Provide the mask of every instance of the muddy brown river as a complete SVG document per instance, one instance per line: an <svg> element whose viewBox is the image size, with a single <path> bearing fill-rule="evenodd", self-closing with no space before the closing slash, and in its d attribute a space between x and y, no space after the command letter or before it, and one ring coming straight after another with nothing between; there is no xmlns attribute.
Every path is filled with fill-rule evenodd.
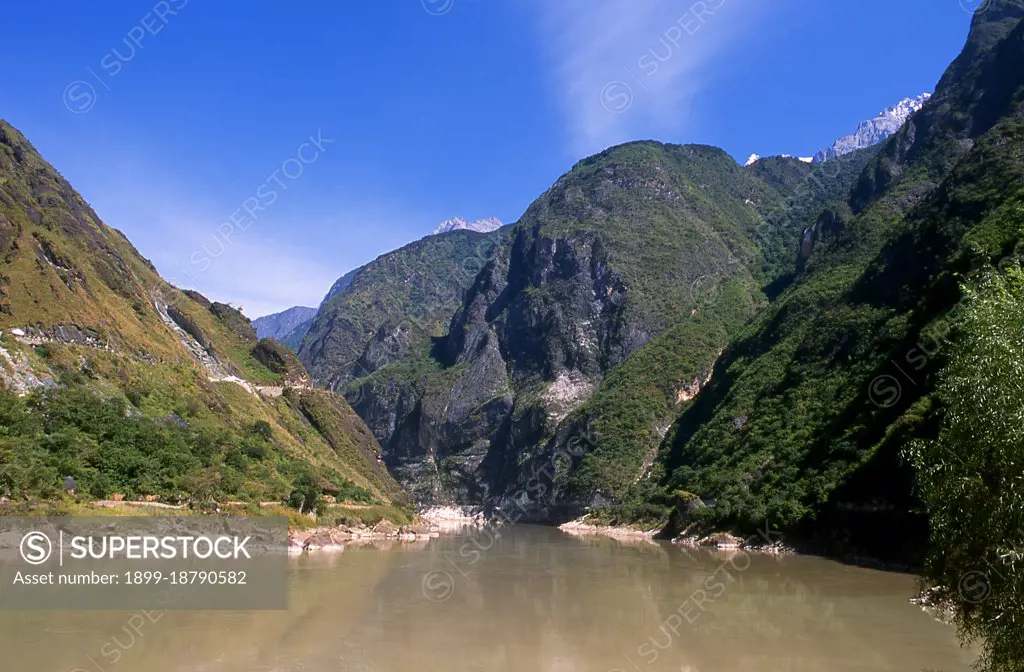
<svg viewBox="0 0 1024 672"><path fill-rule="evenodd" d="M0 667L6 672L444 672L460 671L643 672L824 672L941 670L948 672L968 671L975 656L957 643L954 631L907 601L915 594L915 577L854 567L818 558L683 550L670 544L574 538L554 529L524 526L504 529L497 538L480 530L413 544L393 543L347 547L343 552L293 558L290 571L290 608L284 612L0 612Z"/></svg>

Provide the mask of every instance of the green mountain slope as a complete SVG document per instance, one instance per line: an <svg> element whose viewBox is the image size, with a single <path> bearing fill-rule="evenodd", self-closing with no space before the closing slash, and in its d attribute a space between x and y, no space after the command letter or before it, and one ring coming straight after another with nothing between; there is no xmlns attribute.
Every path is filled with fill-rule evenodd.
<svg viewBox="0 0 1024 672"><path fill-rule="evenodd" d="M99 498L117 494L194 499L280 500L288 495L297 480L311 476L326 492L360 500L389 503L402 493L379 462L380 446L342 399L309 389L306 372L297 359L274 341L258 341L250 323L237 309L167 285L123 235L102 223L96 213L15 129L0 120L0 388L0 492L16 498L50 496L59 491L65 475L76 477L81 492ZM337 417L329 424L320 419L329 413Z"/></svg>
<svg viewBox="0 0 1024 672"><path fill-rule="evenodd" d="M431 338L443 335L451 316L460 303L464 292L508 231L507 227L489 234L461 230L427 237L384 255L339 280L317 312L298 351L317 383L333 389L343 387L349 380L370 374L387 363L404 359L418 359L429 350Z"/></svg>
<svg viewBox="0 0 1024 672"><path fill-rule="evenodd" d="M581 505L595 497L621 497L652 463L656 450L682 399L698 391L719 351L766 300L760 288L781 279L782 249L792 251L811 215L794 207L819 208L832 197L837 179L849 187L856 170L827 175L796 160L776 159L757 170L744 169L719 149L645 142L622 145L581 162L532 205L473 281L446 331L442 312L431 315L434 343L409 348L406 328L384 329L365 351L375 356L345 388L348 399L381 441L389 468L422 500L499 501L528 479L555 453L584 434L596 442L570 480L562 473L549 492L557 506ZM862 153L840 164L863 166L870 156ZM401 285L402 277L385 271L380 282Z"/></svg>
<svg viewBox="0 0 1024 672"><path fill-rule="evenodd" d="M710 375L712 364L728 342L767 300L761 288L770 295L789 280L787 270L793 268L794 250L802 232L827 203L846 188L871 156L870 152L857 153L831 165L811 167L795 159L775 157L741 169L717 150L697 147L701 161L688 157L684 179L692 179L719 209L719 222L729 223L712 234L727 248L723 262L708 254L709 235L689 228L703 222L709 210L681 212L685 225L672 227L686 269L701 272L682 295L670 296L673 304L681 303L685 313L669 318L674 322L609 371L586 402L561 423L541 454L529 465L530 473L541 469L544 461L575 446L588 446L571 468L551 481L554 502L567 506L631 499L637 489L643 490L650 475L661 467L655 461L659 444L680 407L696 396ZM642 255L631 260L641 274L656 269ZM744 213L721 206L741 202L747 208ZM645 207L643 192L634 195L635 202ZM685 156L691 148L668 148ZM649 232L645 228L634 231L641 238Z"/></svg>
<svg viewBox="0 0 1024 672"><path fill-rule="evenodd" d="M681 509L675 523L681 526L696 520L712 526L797 525L801 523L875 526L875 532L894 531L910 521L898 514L912 508L911 470L900 460L900 451L912 437L935 434L934 376L945 360L946 335L956 319L960 282L970 282L980 267L1017 262L1013 251L1024 230L1021 110L1024 99L1024 43L1021 39L1024 5L1016 0L1000 0L976 15L965 50L944 75L931 101L879 150L857 180L846 203L826 210L802 240L800 278L729 345L707 387L676 423L666 447L667 487L697 496L707 505Z"/></svg>

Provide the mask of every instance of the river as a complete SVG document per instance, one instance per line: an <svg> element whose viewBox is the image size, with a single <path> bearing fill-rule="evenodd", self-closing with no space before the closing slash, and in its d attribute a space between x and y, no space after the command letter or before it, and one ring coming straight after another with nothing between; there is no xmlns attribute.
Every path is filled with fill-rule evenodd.
<svg viewBox="0 0 1024 672"><path fill-rule="evenodd" d="M290 562L290 610L258 612L0 612L0 669L12 672L454 672L461 671L640 672L822 672L941 670L947 672L969 671L974 655L957 644L954 631L907 601L916 593L913 576L856 568L820 558L686 550L666 543L625 543L603 538L577 539L551 528L520 526L501 530L498 536L479 530L418 543L387 542L346 548L343 552L297 557Z"/></svg>

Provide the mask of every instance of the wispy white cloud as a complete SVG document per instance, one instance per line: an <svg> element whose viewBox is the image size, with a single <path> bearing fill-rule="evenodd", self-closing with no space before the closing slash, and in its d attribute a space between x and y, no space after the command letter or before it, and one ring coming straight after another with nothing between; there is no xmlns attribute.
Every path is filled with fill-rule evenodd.
<svg viewBox="0 0 1024 672"><path fill-rule="evenodd" d="M576 157L587 155L624 141L655 137L679 137L685 130L695 98L727 63L729 51L743 40L755 25L755 0L559 0L555 2L538 1L535 6L546 57L550 66L552 82L568 120L570 149Z"/></svg>

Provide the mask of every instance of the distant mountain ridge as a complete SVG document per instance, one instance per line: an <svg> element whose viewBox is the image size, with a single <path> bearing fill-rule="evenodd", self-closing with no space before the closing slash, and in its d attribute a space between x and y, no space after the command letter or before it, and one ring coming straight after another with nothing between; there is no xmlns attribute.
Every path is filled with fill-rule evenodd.
<svg viewBox="0 0 1024 672"><path fill-rule="evenodd" d="M489 261L492 249L507 237L507 229L487 234L466 230L454 230L442 236L428 236L388 253L345 275L335 283L312 319L298 351L300 358L314 366L317 383L329 388L342 387L352 379L374 371L389 361L401 358L409 349L418 352L419 345L429 349L429 338L442 336L449 321L478 272Z"/></svg>
<svg viewBox="0 0 1024 672"><path fill-rule="evenodd" d="M292 352L297 352L310 328L317 311L316 309L302 306L295 306L284 311L258 318L252 322L259 338L268 338L276 340L288 347Z"/></svg>
<svg viewBox="0 0 1024 672"><path fill-rule="evenodd" d="M931 97L932 93L923 93L913 98L907 98L894 105L883 110L875 117L860 123L854 134L841 137L830 147L819 151L813 158L815 164L847 154L859 149L876 145L889 137L899 130L910 116L922 108Z"/></svg>
<svg viewBox="0 0 1024 672"><path fill-rule="evenodd" d="M259 338L272 338L280 341L303 323L308 321L316 314L316 309L302 306L296 306L280 312L253 319L253 325Z"/></svg>
<svg viewBox="0 0 1024 672"><path fill-rule="evenodd" d="M502 227L503 223L498 219L494 217L489 217L477 220L473 222L469 222L459 217L454 217L441 223L433 230L431 235L436 235L458 230L466 230L481 233L489 233Z"/></svg>

